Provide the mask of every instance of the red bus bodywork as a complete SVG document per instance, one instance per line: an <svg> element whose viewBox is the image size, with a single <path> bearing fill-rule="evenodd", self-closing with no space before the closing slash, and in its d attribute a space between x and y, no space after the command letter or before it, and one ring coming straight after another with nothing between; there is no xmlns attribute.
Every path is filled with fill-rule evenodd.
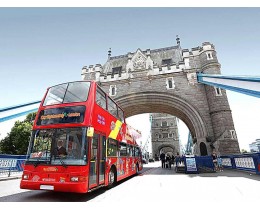
<svg viewBox="0 0 260 210"><path fill-rule="evenodd" d="M28 158L25 163L22 179L20 185L20 189L45 190L68 192L85 193L103 186L111 186L118 181L135 174L142 169L142 156L141 151L136 142L135 134L138 133L125 123L125 119L117 117L111 114L108 107L108 100L111 100L109 96L103 92L106 99L106 109L96 103L96 93L102 91L95 81L81 81L90 84L87 100L78 102L44 105L44 101L50 89L49 87L41 103L36 116L33 127L33 132L28 151ZM53 138L59 132L64 132L58 137L62 137L65 142L66 149L70 150L72 144L70 138L76 139L83 146L78 148L81 152L80 158L70 159L65 157L55 159L54 152L57 139ZM46 152L46 156L43 160L41 155L45 153L35 149L36 142L41 140L49 146L38 146L42 149L45 148ZM70 116L76 120L72 123L65 123L61 122L66 116L68 120ZM79 110L85 111L67 111L75 107ZM52 114L47 114L53 110L60 113ZM77 117L81 117L82 121L76 123ZM116 105L119 114L120 106ZM41 137L37 136L41 132L43 133ZM62 114L59 110L65 110ZM46 139L51 143L46 143ZM58 123L54 123L56 119ZM83 139L81 143L79 139ZM80 82L74 82L75 84Z"/></svg>

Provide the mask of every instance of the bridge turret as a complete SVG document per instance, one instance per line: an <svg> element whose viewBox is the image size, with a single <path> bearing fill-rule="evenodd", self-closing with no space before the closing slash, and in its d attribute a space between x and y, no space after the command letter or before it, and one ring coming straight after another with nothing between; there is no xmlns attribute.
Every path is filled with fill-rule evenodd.
<svg viewBox="0 0 260 210"><path fill-rule="evenodd" d="M103 69L101 64L96 64L95 66L91 65L88 66L90 67L84 66L82 69L82 74L81 72L82 78L82 80L91 80L100 81L100 76L102 75L102 71Z"/></svg>
<svg viewBox="0 0 260 210"><path fill-rule="evenodd" d="M218 61L217 57L217 53L216 53L214 45L208 42L204 42L203 44L202 42L202 47L199 48L199 53L201 69L204 72L202 73L206 73L208 70L210 73L211 74L220 74L220 68L221 66Z"/></svg>
<svg viewBox="0 0 260 210"><path fill-rule="evenodd" d="M213 129L214 137L209 137L208 140L212 149L217 151L223 154L233 154L240 153L238 141L235 130L232 116L227 96L226 91L222 89L206 85L205 86L206 96L208 101L209 111L212 123ZM198 70L206 74L220 74L221 72L220 65L216 56L216 53L214 45L208 42L204 42L199 50L200 66Z"/></svg>

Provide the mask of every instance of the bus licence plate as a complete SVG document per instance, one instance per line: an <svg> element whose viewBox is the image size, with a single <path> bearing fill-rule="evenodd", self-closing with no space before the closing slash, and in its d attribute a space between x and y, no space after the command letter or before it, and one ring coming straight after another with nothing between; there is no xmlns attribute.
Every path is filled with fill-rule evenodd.
<svg viewBox="0 0 260 210"><path fill-rule="evenodd" d="M48 185L40 185L40 189L47 190L54 190L54 186Z"/></svg>

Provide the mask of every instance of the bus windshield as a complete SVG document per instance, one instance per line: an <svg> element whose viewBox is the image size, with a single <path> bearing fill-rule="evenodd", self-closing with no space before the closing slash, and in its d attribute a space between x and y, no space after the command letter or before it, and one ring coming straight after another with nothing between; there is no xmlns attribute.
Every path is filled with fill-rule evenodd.
<svg viewBox="0 0 260 210"><path fill-rule="evenodd" d="M44 106L49 105L59 104L63 103L82 102L87 100L90 86L90 82L73 82L69 83L66 83L51 87L48 91L48 92L43 104Z"/></svg>
<svg viewBox="0 0 260 210"><path fill-rule="evenodd" d="M33 133L28 152L28 157L27 161L36 163L43 162L54 165L85 165L87 161L86 150L87 152L86 133L86 128L60 128L58 129L34 130Z"/></svg>

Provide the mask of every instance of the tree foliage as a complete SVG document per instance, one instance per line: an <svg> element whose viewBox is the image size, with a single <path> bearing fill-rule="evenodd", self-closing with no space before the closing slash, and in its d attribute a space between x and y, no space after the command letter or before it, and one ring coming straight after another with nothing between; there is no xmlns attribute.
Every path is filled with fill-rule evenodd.
<svg viewBox="0 0 260 210"><path fill-rule="evenodd" d="M28 146L32 128L33 120L35 119L36 113L31 113L27 115L25 120L23 121L16 121L10 132L11 133L8 133L6 137L0 141L0 152L3 154L22 155L26 154Z"/></svg>
<svg viewBox="0 0 260 210"><path fill-rule="evenodd" d="M241 153L247 153L249 152L245 149L241 149Z"/></svg>

